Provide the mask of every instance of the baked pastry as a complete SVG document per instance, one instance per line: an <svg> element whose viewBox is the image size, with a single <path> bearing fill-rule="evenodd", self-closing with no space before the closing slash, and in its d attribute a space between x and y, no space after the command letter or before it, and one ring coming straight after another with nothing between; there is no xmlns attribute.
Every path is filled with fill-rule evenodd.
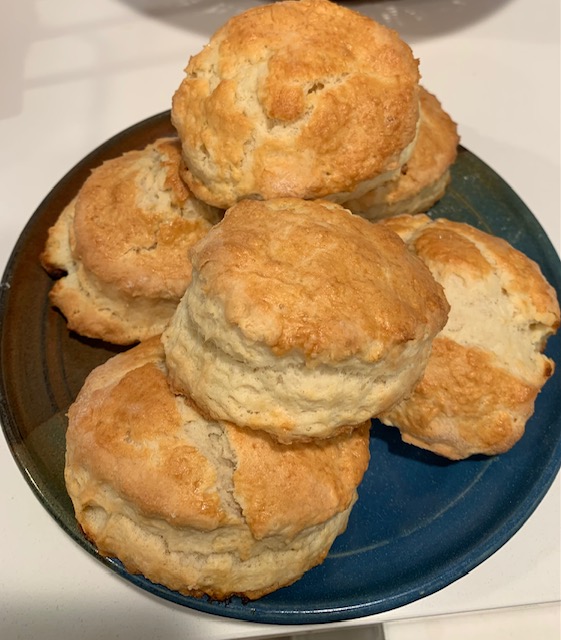
<svg viewBox="0 0 561 640"><path fill-rule="evenodd" d="M190 395L206 415L246 427L268 431L282 442L329 437L388 408L411 390L423 371L433 338L445 323L448 307L442 291L421 261L410 253L395 232L355 216L334 202L293 199L277 199L266 201L244 200L227 211L224 218L191 250L192 280L162 337L173 387Z"/></svg>
<svg viewBox="0 0 561 640"><path fill-rule="evenodd" d="M399 176L368 192L358 198L345 202L344 206L353 212L373 220L400 214L411 214L428 211L444 194L450 179L450 168L456 159L459 140L456 124L444 110L436 97L421 87L420 96L420 123L418 136L410 158Z"/></svg>
<svg viewBox="0 0 561 640"><path fill-rule="evenodd" d="M185 594L222 600L236 594L252 600L295 581L308 569L323 561L335 537L344 530L369 458L369 423L328 441L291 447L280 445L265 434L241 429L231 424L206 421L185 397L175 397L168 386L160 339L153 338L107 361L91 373L68 414L65 480L80 526L104 556L117 556L130 571Z"/></svg>
<svg viewBox="0 0 561 640"><path fill-rule="evenodd" d="M413 252L423 260L443 287L450 306L449 321L433 343L432 352L423 377L410 396L378 417L383 423L398 427L404 441L453 459L463 459L475 454L493 455L507 451L522 437L527 421L533 413L535 398L554 370L554 364L543 352L548 337L555 333L559 325L559 306L554 289L547 283L537 264L503 240L465 224L443 219L432 220L424 214L391 218L378 223L399 233Z"/></svg>
<svg viewBox="0 0 561 640"><path fill-rule="evenodd" d="M172 120L182 142L186 171L184 178L196 197L223 209L246 197L264 199L287 196L314 199L323 197L343 201L359 195L397 174L409 157L414 144L419 118L418 64L407 44L393 31L363 15L327 0L288 0L250 9L234 17L215 33L202 51L189 60L185 77L172 99Z"/></svg>
<svg viewBox="0 0 561 640"><path fill-rule="evenodd" d="M220 217L220 212L193 197L179 177L180 150L177 138L163 138L141 150L127 152L93 170L76 197L64 210L50 231L41 260L45 269L55 276L63 274L52 287L49 299L65 316L69 328L81 335L117 344L129 344L160 333L172 314L190 279L191 268L186 256L189 247L202 237Z"/></svg>

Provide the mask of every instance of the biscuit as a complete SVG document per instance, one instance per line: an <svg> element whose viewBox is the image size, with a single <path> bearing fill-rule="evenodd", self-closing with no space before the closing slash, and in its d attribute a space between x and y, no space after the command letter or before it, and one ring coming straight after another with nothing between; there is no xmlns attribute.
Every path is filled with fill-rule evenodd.
<svg viewBox="0 0 561 640"><path fill-rule="evenodd" d="M283 442L314 438L326 438L385 409L411 390L423 371L433 338L446 322L447 304L442 291L422 262L411 254L396 233L358 217L333 202L292 199L244 200L227 211L224 218L191 251L193 278L162 337L173 387L190 395L206 415L251 428L264 429Z"/></svg>
<svg viewBox="0 0 561 640"><path fill-rule="evenodd" d="M444 194L450 179L450 167L455 162L459 140L456 124L444 110L436 97L421 87L420 98L420 110L421 116L418 136L410 158L400 175L358 198L345 202L343 206L360 215L373 220L400 214L411 214L428 211Z"/></svg>
<svg viewBox="0 0 561 640"><path fill-rule="evenodd" d="M395 32L365 16L327 0L288 0L253 8L229 20L189 62L184 77L172 100L172 121L181 140L186 169L185 179L196 197L218 207L227 208L243 198L271 199L277 197L324 198L342 201L361 194L397 174L411 154L419 120L418 64L409 48Z"/></svg>
<svg viewBox="0 0 561 640"><path fill-rule="evenodd" d="M163 138L141 150L128 152L93 170L76 197L66 208L50 230L41 260L44 267L50 274L63 275L53 286L50 293L50 302L62 312L70 329L84 336L118 344L129 344L160 333L172 314L190 279L191 266L185 258L189 247L202 237L219 218L219 212L194 198L179 177L180 148L176 138Z"/></svg>
<svg viewBox="0 0 561 640"><path fill-rule="evenodd" d="M91 373L68 414L65 480L80 526L102 555L118 557L129 572L142 574L151 581L188 595L225 599L235 594L252 600L297 580L307 570L323 561L336 536L344 530L369 458L369 423L330 441L288 447L277 443L265 434L205 420L184 397L175 397L168 386L160 339L153 338L107 361Z"/></svg>
<svg viewBox="0 0 561 640"><path fill-rule="evenodd" d="M554 289L547 283L537 264L503 240L464 224L444 219L432 220L424 214L391 218L379 223L398 232L413 252L423 260L443 287L451 308L447 324L435 340L425 373L411 395L378 417L383 423L399 428L404 441L452 459L463 459L475 454L493 455L507 451L523 436L526 423L533 413L536 396L554 371L554 363L543 353L548 337L555 333L559 325L559 306Z"/></svg>

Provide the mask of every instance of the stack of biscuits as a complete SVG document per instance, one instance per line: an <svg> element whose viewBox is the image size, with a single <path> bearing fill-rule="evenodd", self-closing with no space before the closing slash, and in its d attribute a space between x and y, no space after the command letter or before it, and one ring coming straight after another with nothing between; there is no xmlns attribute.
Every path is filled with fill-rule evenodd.
<svg viewBox="0 0 561 640"><path fill-rule="evenodd" d="M93 370L69 410L65 478L79 524L101 554L118 557L128 569L182 593L223 600L234 595L255 599L293 582L325 558L335 538L344 531L369 461L370 418L400 429L403 440L452 459L507 451L522 435L536 397L555 367L542 351L559 324L558 299L534 262L501 240L463 224L429 218L425 213L445 193L458 144L457 127L435 98L419 84L418 61L396 33L358 13L326 0L286 0L248 10L227 22L191 60L173 98L171 116L177 135L116 158L95 169L49 233L41 264L56 278L50 297L74 333L132 347Z"/></svg>

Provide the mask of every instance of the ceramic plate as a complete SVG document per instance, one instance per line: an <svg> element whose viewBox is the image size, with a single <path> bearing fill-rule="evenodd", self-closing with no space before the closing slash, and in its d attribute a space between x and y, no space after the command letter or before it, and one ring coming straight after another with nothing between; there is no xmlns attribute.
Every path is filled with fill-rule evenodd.
<svg viewBox="0 0 561 640"><path fill-rule="evenodd" d="M371 465L359 490L359 499L351 515L347 531L337 539L324 564L308 572L299 582L251 603L234 598L224 603L186 597L126 572L117 560L101 558L77 527L63 481L65 413L89 372L120 349L68 334L62 316L49 307L47 295L51 282L39 265L38 257L44 245L48 228L79 189L92 167L129 149L141 148L158 137L172 133L168 111L131 127L103 144L72 169L55 187L33 215L15 247L3 279L0 302L0 411L5 435L17 463L40 501L66 532L86 550L136 586L187 607L224 616L267 623L317 623L365 616L395 608L437 591L469 572L504 544L529 517L553 481L561 461L561 367L541 393L523 439L509 453L491 458L476 457L462 462L449 462L432 454L401 443L398 431L374 423L371 438ZM537 261L560 295L561 266L556 252L535 218L501 178L469 151L461 147L447 194L432 211L432 215L464 221L502 237ZM561 364L561 341L558 335L549 341L547 353Z"/></svg>

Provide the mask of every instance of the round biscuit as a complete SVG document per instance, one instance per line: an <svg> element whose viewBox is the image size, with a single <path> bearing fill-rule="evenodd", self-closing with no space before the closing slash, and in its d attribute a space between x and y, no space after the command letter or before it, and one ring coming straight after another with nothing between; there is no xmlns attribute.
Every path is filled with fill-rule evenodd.
<svg viewBox="0 0 561 640"><path fill-rule="evenodd" d="M191 275L191 264L185 257L190 246L202 237L220 217L221 212L196 199L179 177L180 149L177 138L161 138L143 149L128 152L94 169L73 201L67 206L51 229L41 259L46 270L59 277L50 291L51 302L64 314L69 328L81 335L118 344L128 344L160 334L184 292Z"/></svg>
<svg viewBox="0 0 561 640"><path fill-rule="evenodd" d="M476 454L493 455L507 451L523 436L526 424L533 413L536 396L554 371L554 363L543 353L548 337L556 333L560 320L559 306L555 291L546 280L535 262L503 240L466 224L441 218L433 220L423 214L413 216L399 216L376 223L394 229L406 241L411 250L424 261L443 288L450 304L449 321L433 342L432 352L423 376L410 395L378 417L383 423L400 428L402 440L452 459L462 459Z"/></svg>
<svg viewBox="0 0 561 640"><path fill-rule="evenodd" d="M418 64L409 48L395 32L364 15L327 0L289 0L252 8L232 18L214 34L202 51L191 58L172 102L172 121L181 140L186 168L185 178L196 197L224 209L244 198L298 197L308 199L324 197L340 201L365 192L398 173L411 154L419 120Z"/></svg>
<svg viewBox="0 0 561 640"><path fill-rule="evenodd" d="M243 426L269 431L282 441L328 437L389 407L411 389L421 375L429 353L432 339L445 323L448 308L442 290L423 263L409 252L396 233L377 226L331 202L288 199L262 201L244 200L227 211L224 218L191 251L193 278L162 337L171 379L176 389L187 392L207 415Z"/></svg>
<svg viewBox="0 0 561 640"><path fill-rule="evenodd" d="M283 446L265 434L241 429L231 424L206 421L185 397L174 395L168 386L162 346L156 337L112 358L91 373L68 413L69 421L66 439L65 481L80 526L102 555L120 558L127 570L185 594L223 600L235 595L253 599L294 582L308 569L323 561L336 536L344 530L369 458L369 424L365 424L348 434L320 443Z"/></svg>

